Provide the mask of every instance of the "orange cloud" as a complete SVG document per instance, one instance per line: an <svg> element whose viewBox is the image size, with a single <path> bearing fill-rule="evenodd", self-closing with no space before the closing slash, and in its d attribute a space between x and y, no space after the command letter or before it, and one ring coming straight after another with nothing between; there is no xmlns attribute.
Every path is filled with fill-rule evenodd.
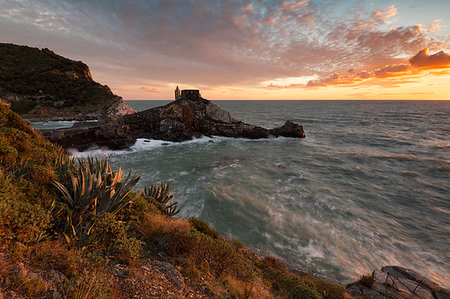
<svg viewBox="0 0 450 299"><path fill-rule="evenodd" d="M377 69L373 71L373 74L377 77L383 78L388 77L394 76L394 74L398 73L402 73L406 71L410 68L410 65L404 64L399 64L395 65L385 65L384 67L380 68Z"/></svg>
<svg viewBox="0 0 450 299"><path fill-rule="evenodd" d="M371 21L380 22L387 22L388 19L396 15L398 11L395 5L391 5L382 10L377 11L371 14Z"/></svg>
<svg viewBox="0 0 450 299"><path fill-rule="evenodd" d="M142 85L140 89L144 90L145 92L154 93L160 92L160 89L153 87L143 86Z"/></svg>
<svg viewBox="0 0 450 299"><path fill-rule="evenodd" d="M441 51L435 54L429 55L429 49L425 48L409 59L410 64L415 67L424 68L446 68L450 66L450 55L446 54L445 52Z"/></svg>
<svg viewBox="0 0 450 299"><path fill-rule="evenodd" d="M248 12L253 12L253 6L251 3L247 5L241 8L243 9L240 10Z"/></svg>
<svg viewBox="0 0 450 299"><path fill-rule="evenodd" d="M370 71L364 70L356 72L352 69L348 70L346 74L334 73L330 74L326 77L316 80L311 80L304 84L300 84L278 85L271 83L266 88L275 89L315 87L334 86L375 85L396 87L400 84L416 82L413 79L425 72L429 75L439 76L449 74L450 60L450 56L442 51L430 56L428 48L425 48L409 59L409 63L393 64L388 64ZM432 72L427 71L429 69L444 69L439 72L436 71ZM394 76L399 78L394 80Z"/></svg>

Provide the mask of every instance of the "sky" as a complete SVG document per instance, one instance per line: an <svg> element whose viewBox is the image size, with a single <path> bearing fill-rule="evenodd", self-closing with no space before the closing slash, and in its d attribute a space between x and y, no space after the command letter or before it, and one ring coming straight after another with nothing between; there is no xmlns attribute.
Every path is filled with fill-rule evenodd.
<svg viewBox="0 0 450 299"><path fill-rule="evenodd" d="M56 53L74 60L80 60L89 65L94 80L109 87L126 100L172 100L177 84L182 89L200 89L203 97L212 100L278 100L359 99L450 100L450 0L344 1L309 0L295 1L254 0L250 1L234 0L94 0L0 0L0 42L50 49Z"/></svg>

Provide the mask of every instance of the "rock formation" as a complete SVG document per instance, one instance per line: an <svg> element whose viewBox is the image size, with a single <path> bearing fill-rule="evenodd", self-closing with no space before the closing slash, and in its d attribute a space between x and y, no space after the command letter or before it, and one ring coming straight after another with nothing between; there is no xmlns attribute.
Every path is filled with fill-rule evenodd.
<svg viewBox="0 0 450 299"><path fill-rule="evenodd" d="M42 131L43 135L51 141L59 144L66 148L76 148L83 151L94 145L108 147L112 149L126 148L134 144L137 138L144 138L164 140L178 142L192 139L194 137L218 135L219 136L248 138L252 139L284 136L289 137L301 138L305 136L302 126L288 120L281 128L268 129L245 123L233 118L230 113L222 109L208 100L195 96L187 96L179 99L166 105L96 123L78 123L72 128Z"/></svg>
<svg viewBox="0 0 450 299"><path fill-rule="evenodd" d="M364 278L355 283L348 286L347 291L356 298L375 299L391 298L394 299L406 298L417 299L450 299L450 291L441 287L437 284L422 276L415 271L397 266L386 266L379 270L373 271L372 275Z"/></svg>
<svg viewBox="0 0 450 299"><path fill-rule="evenodd" d="M44 120L78 120L99 119L134 113L134 109L125 104L120 96L114 95L108 86L101 85L93 80L88 66L80 61L75 61L62 57L47 49L40 49L17 45L0 43L0 97L9 104L12 110L18 113L24 118L31 121Z"/></svg>

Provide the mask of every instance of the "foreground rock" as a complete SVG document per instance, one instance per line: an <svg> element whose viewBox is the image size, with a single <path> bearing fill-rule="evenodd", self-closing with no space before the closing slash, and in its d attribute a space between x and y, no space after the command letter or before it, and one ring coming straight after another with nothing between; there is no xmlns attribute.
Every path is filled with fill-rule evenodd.
<svg viewBox="0 0 450 299"><path fill-rule="evenodd" d="M450 299L450 291L441 287L435 283L424 277L412 270L396 266L386 266L379 270L375 270L371 276L365 277L357 282L348 286L347 291L353 296L357 298L377 299L388 298L398 299L402 298L423 299Z"/></svg>
<svg viewBox="0 0 450 299"><path fill-rule="evenodd" d="M72 128L42 131L43 135L51 141L59 144L66 148L75 148L79 150L85 150L93 146L102 146L114 149L121 149L126 148L134 144L137 138L156 139L177 142L189 140L195 137L216 135L228 137L256 139L281 136L299 138L305 138L303 127L288 120L281 128L268 129L242 122L233 118L230 113L222 109L208 100L204 99L199 96L185 96L164 106L154 108L140 112L96 123L78 123Z"/></svg>
<svg viewBox="0 0 450 299"><path fill-rule="evenodd" d="M120 96L114 95L108 86L97 83L93 79L88 66L80 61L75 61L62 57L47 49L43 49L0 43L0 98L7 102L12 110L19 114L25 119L32 121L51 120L85 120L100 119L134 113L134 109L125 104Z"/></svg>

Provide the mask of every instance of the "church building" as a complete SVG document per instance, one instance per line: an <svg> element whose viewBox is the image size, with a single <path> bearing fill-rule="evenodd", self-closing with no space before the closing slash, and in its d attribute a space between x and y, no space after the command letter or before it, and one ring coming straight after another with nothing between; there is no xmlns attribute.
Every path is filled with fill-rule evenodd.
<svg viewBox="0 0 450 299"><path fill-rule="evenodd" d="M181 99L194 98L201 98L201 94L200 94L199 90L189 89L180 91L179 87L177 86L175 90L175 100Z"/></svg>

